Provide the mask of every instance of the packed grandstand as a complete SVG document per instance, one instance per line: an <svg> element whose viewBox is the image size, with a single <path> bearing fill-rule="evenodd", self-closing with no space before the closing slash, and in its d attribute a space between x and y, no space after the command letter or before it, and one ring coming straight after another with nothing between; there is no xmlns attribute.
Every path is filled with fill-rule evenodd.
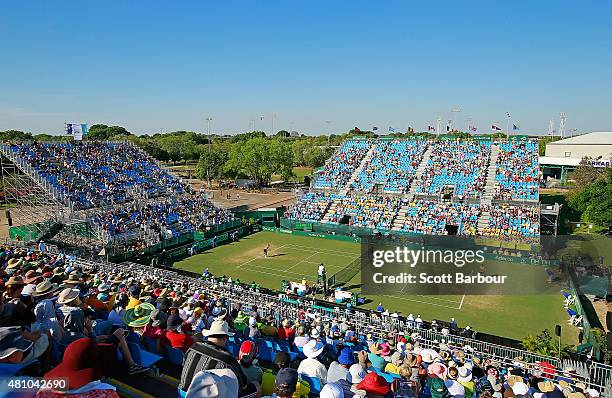
<svg viewBox="0 0 612 398"><path fill-rule="evenodd" d="M347 140L319 172L314 181L312 191L305 194L286 214L290 219L324 223L337 223L389 232L440 235L449 234L447 226L456 226L458 235L475 235L514 240L536 241L540 235L539 225L540 219L538 205L539 193L538 141L525 138L509 140L464 140L458 139L436 140L375 140L359 139Z"/></svg>
<svg viewBox="0 0 612 398"><path fill-rule="evenodd" d="M209 275L186 275L164 268L125 262L120 264L76 258L41 243L37 246L7 245L0 247L0 272L3 290L0 315L0 375L67 379L70 395L46 389L30 390L19 396L58 397L108 397L141 395L192 397L331 397L510 398L594 398L605 392L612 370L595 364L589 368L567 361L478 341L468 325L460 325L453 319L431 322L425 314L405 317L381 307L374 311L338 305L332 312L307 298L293 299L284 292L272 292ZM288 219L342 225L400 234L490 236L501 240L538 241L539 233L537 141L527 140L386 140L354 139L346 140L315 177L310 190L285 212ZM195 192L139 149L127 143L75 142L71 143L24 143L5 145L2 152L33 179L46 181L49 193L76 212L82 212L107 245L124 239L148 247L171 238L206 231L235 219L232 213L213 205L204 194Z"/></svg>

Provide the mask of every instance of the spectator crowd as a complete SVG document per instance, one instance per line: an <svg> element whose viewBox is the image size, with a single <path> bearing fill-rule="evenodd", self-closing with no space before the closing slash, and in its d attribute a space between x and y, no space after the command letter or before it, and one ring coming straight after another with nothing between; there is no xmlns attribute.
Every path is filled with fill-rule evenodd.
<svg viewBox="0 0 612 398"><path fill-rule="evenodd" d="M137 148L130 143L85 141L74 141L70 142L45 142L17 143L11 144L11 151L30 165L33 169L62 195L68 198L76 209L85 209L129 201L136 195L150 197L171 193L184 193L184 187L178 178L165 171Z"/></svg>
<svg viewBox="0 0 612 398"><path fill-rule="evenodd" d="M346 140L335 154L327 161L322 170L315 178L313 186L316 188L337 189L346 185L351 177L356 168L360 165L361 161L370 149L371 145L370 141L366 140Z"/></svg>
<svg viewBox="0 0 612 398"><path fill-rule="evenodd" d="M486 179L486 173L489 161L491 149L491 141L458 140L444 140L433 143L431 154L423 174L414 182L417 193L428 195L440 195L445 187L450 185L454 187L453 195L462 198L480 198L484 190Z"/></svg>
<svg viewBox="0 0 612 398"><path fill-rule="evenodd" d="M97 225L111 238L132 233L145 242L150 246L155 244L162 240L180 236L197 231L205 231L207 227L221 224L233 220L234 216L231 212L214 206L203 194L185 194L180 196L163 198L145 203L132 203L122 207L117 206L108 210L102 210L92 217L93 224Z"/></svg>
<svg viewBox="0 0 612 398"><path fill-rule="evenodd" d="M184 367L179 388L188 397L325 397L354 397L511 398L597 398L600 392L573 368L557 368L549 363L529 363L519 356L510 359L475 350L468 344L452 344L450 335L463 335L469 340L473 335L469 327L460 328L454 319L442 325L409 316L401 324L381 306L370 317L350 318L351 310L329 313L319 311L305 302L296 306L278 305L279 298L260 294L238 284L220 283L213 278L193 279L170 271L133 264L94 263L71 259L64 256L3 245L0 249L0 266L3 291L0 304L0 372L18 369L32 376L41 375L46 378L68 377L70 397L117 397L115 386L101 381L102 377L124 375L150 375L152 370L142 364L147 353L154 352L170 362ZM450 339L437 342L425 339L421 335L427 327L436 330ZM52 390L38 390L36 397L65 396ZM192 364L201 364L192 372Z"/></svg>
<svg viewBox="0 0 612 398"><path fill-rule="evenodd" d="M506 200L519 200L524 199L533 200L537 200L539 196L539 176L538 143L536 140L514 140L500 143L500 150L498 156L497 163L495 193L495 198Z"/></svg>

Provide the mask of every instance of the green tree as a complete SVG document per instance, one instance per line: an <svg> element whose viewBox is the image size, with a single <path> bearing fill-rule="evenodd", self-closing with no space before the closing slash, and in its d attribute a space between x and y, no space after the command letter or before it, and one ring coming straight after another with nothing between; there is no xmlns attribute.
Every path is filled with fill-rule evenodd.
<svg viewBox="0 0 612 398"><path fill-rule="evenodd" d="M608 168L596 177L588 172L584 177L583 186L575 188L571 193L569 203L572 208L582 213L582 220L588 222L601 226L609 228L612 224L612 169ZM588 182L591 178L595 178L595 181Z"/></svg>
<svg viewBox="0 0 612 398"><path fill-rule="evenodd" d="M294 161L295 166L302 166L306 164L304 157L305 152L310 145L311 145L308 139L299 139L294 141L291 143Z"/></svg>
<svg viewBox="0 0 612 398"><path fill-rule="evenodd" d="M546 329L536 336L530 334L523 338L521 344L524 349L528 351L540 354L545 356L556 357L559 355L559 349L558 342L553 337L550 331ZM561 352L562 357L568 357L570 352L573 350L573 346L562 345Z"/></svg>
<svg viewBox="0 0 612 398"><path fill-rule="evenodd" d="M317 147L311 147L306 150L304 154L304 162L305 164L314 168L322 166L325 162L331 155L332 149L323 147L315 146Z"/></svg>
<svg viewBox="0 0 612 398"><path fill-rule="evenodd" d="M156 139L158 144L164 152L168 154L168 159L172 161L175 165L181 159L183 154L181 150L182 145L183 141L180 137L172 135L165 135Z"/></svg>
<svg viewBox="0 0 612 398"><path fill-rule="evenodd" d="M67 141L72 140L72 137L56 135L44 134L37 134L32 137L36 141L56 141L54 142L61 141Z"/></svg>
<svg viewBox="0 0 612 398"><path fill-rule="evenodd" d="M170 160L169 155L161 146L158 141L147 137L140 137L132 136L128 139L131 141L142 149L148 154L156 159L160 161L166 161Z"/></svg>
<svg viewBox="0 0 612 398"><path fill-rule="evenodd" d="M121 137L126 137L132 134L122 126L109 126L102 124L93 124L89 129L88 133L87 138L91 140L108 140L114 137L120 136Z"/></svg>
<svg viewBox="0 0 612 398"><path fill-rule="evenodd" d="M261 137L256 137L244 142L237 142L232 145L226 165L225 170L236 175L243 175L255 181L258 186L263 186L269 184L272 174L280 174L286 181L292 176L293 154L290 144L284 140L274 139L268 139Z"/></svg>
<svg viewBox="0 0 612 398"><path fill-rule="evenodd" d="M25 132L17 130L8 130L4 131L0 131L0 140L21 141L25 141L32 140L33 138L32 134L28 132Z"/></svg>
<svg viewBox="0 0 612 398"><path fill-rule="evenodd" d="M211 147L210 153L207 149L202 149L196 169L196 177L202 180L211 179L220 179L225 177L224 168L229 158L229 153L227 145L220 144L216 144Z"/></svg>

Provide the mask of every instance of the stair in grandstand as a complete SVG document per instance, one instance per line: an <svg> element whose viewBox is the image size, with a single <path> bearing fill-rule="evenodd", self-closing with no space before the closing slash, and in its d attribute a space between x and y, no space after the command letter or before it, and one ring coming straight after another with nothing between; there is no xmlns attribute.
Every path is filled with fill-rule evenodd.
<svg viewBox="0 0 612 398"><path fill-rule="evenodd" d="M489 226L489 219L490 215L489 210L488 210L491 203L490 200L488 202L486 199L481 201L481 204L485 204L489 206L483 206L482 209L483 209L478 219L477 224L477 228L478 234L482 236L486 234L484 234L485 229Z"/></svg>
<svg viewBox="0 0 612 398"><path fill-rule="evenodd" d="M392 231L401 231L404 224L404 219L405 221L407 210L408 212L409 206L407 205L402 205L396 215L393 221L392 226Z"/></svg>
<svg viewBox="0 0 612 398"><path fill-rule="evenodd" d="M487 170L487 174L484 191L483 199L488 200L492 200L494 195L495 191L496 180L495 179L497 171L497 162L500 150L498 144L492 144L491 149L490 162Z"/></svg>
<svg viewBox="0 0 612 398"><path fill-rule="evenodd" d="M327 209L325 214L323 218L322 217L322 222L327 223L331 223L330 218L332 214L332 211L337 209L338 206L342 203L342 199L340 198L334 198L331 203ZM333 213L335 215L335 211Z"/></svg>
<svg viewBox="0 0 612 398"><path fill-rule="evenodd" d="M424 153L421 161L418 167L415 172L415 174L411 182L409 190L409 194L413 196L416 195L416 187L414 181L420 180L431 156L433 150L433 146L431 144Z"/></svg>
<svg viewBox="0 0 612 398"><path fill-rule="evenodd" d="M375 149L378 145L373 144L368 151L361 161L358 167L354 171L351 177L347 183L339 193L342 195L346 195L350 189L352 184L359 175L364 168L370 161L373 155Z"/></svg>

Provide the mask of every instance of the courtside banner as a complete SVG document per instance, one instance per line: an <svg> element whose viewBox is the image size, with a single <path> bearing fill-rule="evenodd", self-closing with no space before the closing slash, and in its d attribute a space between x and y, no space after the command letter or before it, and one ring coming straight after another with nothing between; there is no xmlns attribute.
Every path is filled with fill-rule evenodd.
<svg viewBox="0 0 612 398"><path fill-rule="evenodd" d="M361 256L361 282L362 293L366 295L387 295L391 296L412 295L516 295L557 294L566 285L567 277L557 262L543 262L541 252L523 252L479 245L470 238L450 236L424 236L420 238L406 239L380 236L362 239ZM533 258L535 261L508 261L503 258Z"/></svg>

